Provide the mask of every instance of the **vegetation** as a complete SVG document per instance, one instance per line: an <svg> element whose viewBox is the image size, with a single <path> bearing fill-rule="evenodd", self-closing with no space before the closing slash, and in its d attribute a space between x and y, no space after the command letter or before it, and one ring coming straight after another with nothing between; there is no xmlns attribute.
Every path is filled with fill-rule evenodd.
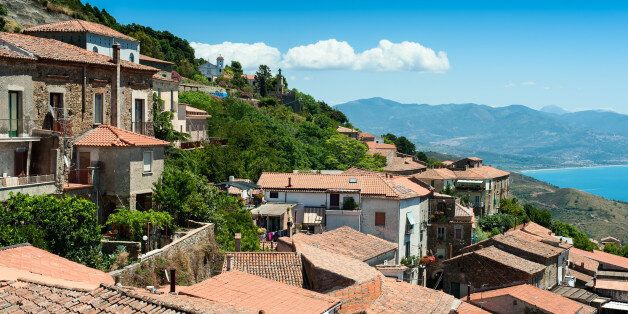
<svg viewBox="0 0 628 314"><path fill-rule="evenodd" d="M33 245L77 262L96 267L100 265L105 257L100 252L101 228L97 220L97 209L95 204L88 200L70 196L59 197L48 195L31 196L22 194L14 194L5 203L0 205L0 246L13 245L27 242Z"/></svg>
<svg viewBox="0 0 628 314"><path fill-rule="evenodd" d="M621 246L614 243L609 243L611 244L606 244L604 248L604 252L625 257L628 257L628 244Z"/></svg>
<svg viewBox="0 0 628 314"><path fill-rule="evenodd" d="M189 134L181 132L175 130L172 124L172 120L174 116L173 112L169 110L163 110L164 102L159 95L155 94L153 96L153 104L152 108L153 116L153 127L154 133L156 138L171 142L184 140L189 138Z"/></svg>
<svg viewBox="0 0 628 314"><path fill-rule="evenodd" d="M142 236L146 234L146 228L147 224L150 224L151 228L166 229L174 228L172 216L167 212L150 210L146 211L132 210L125 208L120 208L108 217L106 224L115 228L120 232L117 234L125 240L140 241Z"/></svg>

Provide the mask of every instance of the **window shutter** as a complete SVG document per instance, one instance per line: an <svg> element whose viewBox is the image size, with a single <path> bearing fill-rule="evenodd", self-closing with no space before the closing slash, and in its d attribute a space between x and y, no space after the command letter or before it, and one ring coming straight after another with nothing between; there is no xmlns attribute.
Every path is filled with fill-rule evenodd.
<svg viewBox="0 0 628 314"><path fill-rule="evenodd" d="M376 212L375 215L375 225L378 226L385 226L385 213L383 212Z"/></svg>

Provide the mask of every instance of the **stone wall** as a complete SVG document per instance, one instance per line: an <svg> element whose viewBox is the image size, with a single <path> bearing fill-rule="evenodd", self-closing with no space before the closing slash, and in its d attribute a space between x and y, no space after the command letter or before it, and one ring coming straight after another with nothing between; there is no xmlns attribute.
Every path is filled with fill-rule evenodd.
<svg viewBox="0 0 628 314"><path fill-rule="evenodd" d="M171 267L177 269L178 284L190 284L204 280L212 275L212 270L222 265L222 258L219 262L213 258L212 254L218 251L214 236L214 225L209 223L194 223L201 226L192 230L181 238L159 249L151 251L141 256L140 261L124 268L110 273L117 281L124 285L136 286L157 285L165 284L163 270Z"/></svg>

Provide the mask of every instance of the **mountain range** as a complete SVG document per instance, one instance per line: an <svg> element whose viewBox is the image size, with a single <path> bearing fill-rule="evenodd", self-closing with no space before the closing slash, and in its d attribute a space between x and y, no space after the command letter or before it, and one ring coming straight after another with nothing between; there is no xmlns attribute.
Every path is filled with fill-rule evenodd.
<svg viewBox="0 0 628 314"><path fill-rule="evenodd" d="M509 169L599 165L604 164L628 164L628 116L614 112L593 110L574 112L569 112L555 106L550 106L537 110L521 105L513 105L502 107L492 107L473 103L436 105L418 104L405 104L382 98L372 98L352 101L335 106L351 120L355 127L374 134L392 133L405 136L416 144L418 150L430 150L459 155L476 155L483 158L488 162Z"/></svg>

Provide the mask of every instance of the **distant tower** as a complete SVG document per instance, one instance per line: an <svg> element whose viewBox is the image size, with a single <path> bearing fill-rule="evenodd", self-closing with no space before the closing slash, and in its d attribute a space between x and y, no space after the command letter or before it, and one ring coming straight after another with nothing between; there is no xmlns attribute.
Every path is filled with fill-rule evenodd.
<svg viewBox="0 0 628 314"><path fill-rule="evenodd" d="M278 95L283 95L284 93L285 86L284 82L284 78L282 74L282 70L280 68L278 71L278 76L277 74L278 81L276 84L276 91Z"/></svg>
<svg viewBox="0 0 628 314"><path fill-rule="evenodd" d="M216 60L216 65L220 70L224 69L224 57L223 59L222 55L219 55Z"/></svg>

